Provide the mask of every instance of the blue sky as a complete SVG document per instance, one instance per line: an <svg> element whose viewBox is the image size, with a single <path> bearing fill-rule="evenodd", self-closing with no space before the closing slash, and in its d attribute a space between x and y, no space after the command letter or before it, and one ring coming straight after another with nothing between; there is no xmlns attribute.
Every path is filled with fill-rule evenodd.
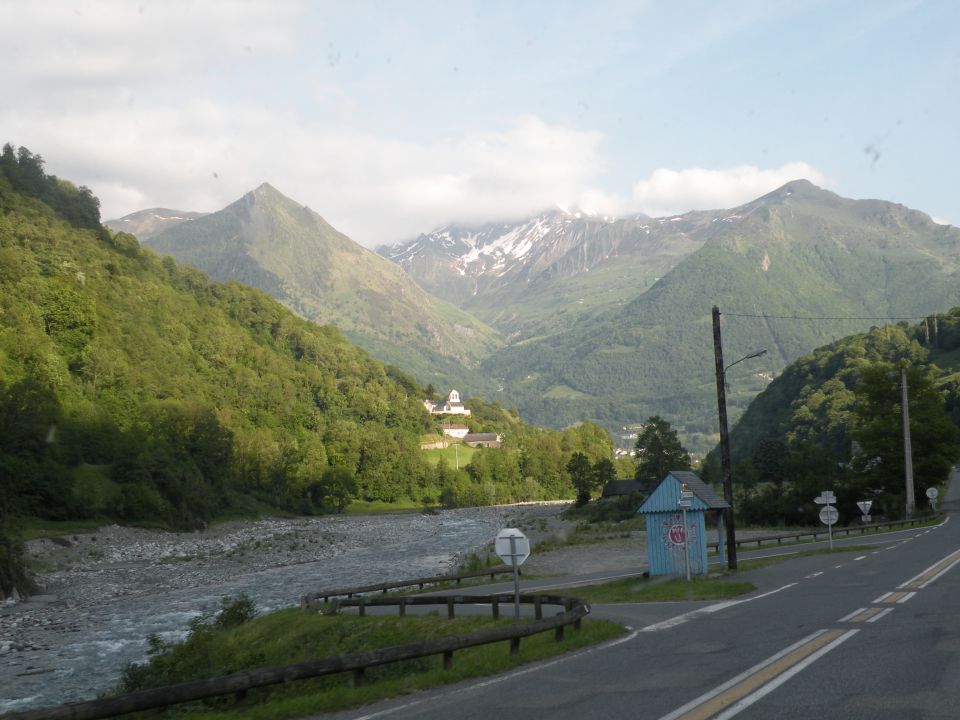
<svg viewBox="0 0 960 720"><path fill-rule="evenodd" d="M105 219L153 206L215 211L265 181L315 210L356 240L368 246L400 240L450 221L475 222L526 216L557 202L611 215L637 211L658 215L740 204L801 175L846 197L887 199L922 210L942 222L960 223L960 197L954 182L960 149L960 3L875 0L868 2L412 2L159 2L24 2L0 0L0 56L6 100L0 106L1 139L41 153L50 171L91 187L102 200Z"/></svg>

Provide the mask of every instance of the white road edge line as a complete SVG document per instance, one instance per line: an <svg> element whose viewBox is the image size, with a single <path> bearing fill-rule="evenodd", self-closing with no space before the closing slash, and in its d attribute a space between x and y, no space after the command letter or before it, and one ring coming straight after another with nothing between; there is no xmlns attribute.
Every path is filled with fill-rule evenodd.
<svg viewBox="0 0 960 720"><path fill-rule="evenodd" d="M536 665L520 670L499 675L491 679L472 684L468 687L442 688L440 693L422 699L409 702L396 706L353 718L353 720L371 720L426 703L454 693L460 693L492 686L501 682L545 669L561 663L573 658L601 651L630 641L636 638L639 631L635 630L628 635L597 646L591 647L575 653L565 655L551 661Z"/></svg>
<svg viewBox="0 0 960 720"><path fill-rule="evenodd" d="M794 582L760 595L744 599L727 601L690 611L675 617L641 628L639 632L652 632L669 629L677 626L702 615L711 614L741 604L764 598L790 588L799 584Z"/></svg>
<svg viewBox="0 0 960 720"><path fill-rule="evenodd" d="M866 621L870 623L876 622L887 615L891 613L894 609L893 607L889 607L872 617Z"/></svg>
<svg viewBox="0 0 960 720"><path fill-rule="evenodd" d="M798 663L768 683L749 695L745 697L720 714L715 716L714 720L728 720L785 683L790 679L857 633L860 629L852 629Z"/></svg>
<svg viewBox="0 0 960 720"><path fill-rule="evenodd" d="M859 556L854 558L854 561L859 561L864 559L868 556L864 555L863 556Z"/></svg>
<svg viewBox="0 0 960 720"><path fill-rule="evenodd" d="M668 714L663 716L658 720L674 720L689 711L712 699L773 663L828 631L824 629L807 636L720 685Z"/></svg>
<svg viewBox="0 0 960 720"><path fill-rule="evenodd" d="M874 604L882 603L883 602L893 594L892 592L887 592L882 595L874 600L873 603Z"/></svg>
<svg viewBox="0 0 960 720"><path fill-rule="evenodd" d="M918 593L914 592L908 592L904 597L900 598L897 602L897 604L902 604L906 602L912 598Z"/></svg>

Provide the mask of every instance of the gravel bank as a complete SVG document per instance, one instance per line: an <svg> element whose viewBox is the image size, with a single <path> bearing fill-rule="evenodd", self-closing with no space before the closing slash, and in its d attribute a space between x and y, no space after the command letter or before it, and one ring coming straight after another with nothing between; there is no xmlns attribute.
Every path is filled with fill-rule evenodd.
<svg viewBox="0 0 960 720"><path fill-rule="evenodd" d="M93 697L116 683L121 667L144 656L146 635L152 631L169 640L184 636L190 618L216 609L221 597L247 591L263 611L296 604L306 591L433 575L451 571L469 552L488 549L499 528L519 527L534 540L566 533L570 526L557 517L564 505L540 504L443 511L433 514L303 518L232 522L191 533L174 533L116 526L103 527L94 533L28 542L27 551L35 565L45 570L38 579L43 591L26 602L0 604L0 675L5 678L0 696L0 712Z"/></svg>

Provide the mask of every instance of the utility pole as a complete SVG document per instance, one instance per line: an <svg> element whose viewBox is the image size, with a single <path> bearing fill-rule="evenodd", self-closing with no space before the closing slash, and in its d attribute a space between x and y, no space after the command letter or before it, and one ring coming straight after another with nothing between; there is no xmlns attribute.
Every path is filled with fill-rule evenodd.
<svg viewBox="0 0 960 720"><path fill-rule="evenodd" d="M728 506L724 511L724 517L726 529L727 561L728 568L732 570L737 568L736 544L735 534L730 452L725 391L725 369L723 359L719 308L715 305L712 310L714 345L720 434L721 466L724 498Z"/></svg>
<svg viewBox="0 0 960 720"><path fill-rule="evenodd" d="M904 449L905 482L906 494L906 516L911 518L915 510L915 497L912 461L912 450L910 432L908 389L906 371L906 367L901 365L901 408Z"/></svg>

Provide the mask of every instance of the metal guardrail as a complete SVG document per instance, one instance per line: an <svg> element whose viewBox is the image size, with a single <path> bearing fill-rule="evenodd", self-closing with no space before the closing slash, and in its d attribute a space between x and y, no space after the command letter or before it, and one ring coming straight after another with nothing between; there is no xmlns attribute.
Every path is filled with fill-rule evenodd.
<svg viewBox="0 0 960 720"><path fill-rule="evenodd" d="M519 652L521 638L553 630L557 642L563 639L565 626L571 625L579 630L582 618L590 613L589 605L577 598L543 595L520 595L520 602L534 605L536 618L533 622L521 623L435 640L399 646L393 646L338 657L256 669L213 678L146 690L130 694L25 711L0 716L0 720L95 720L229 694L243 694L251 689L277 684L353 671L354 685L364 684L364 670L371 667L442 654L444 669L450 669L455 650L506 641L510 642L510 655ZM362 609L372 605L396 605L402 615L408 605L446 604L449 608L458 604L476 604L485 600L491 601L494 617L498 617L499 603L513 601L511 593L491 596L458 596L349 598L335 602L339 607L354 605ZM543 604L561 605L565 610L551 617L542 618Z"/></svg>
<svg viewBox="0 0 960 720"><path fill-rule="evenodd" d="M759 548L762 544L776 541L779 545L785 540L793 540L800 543L801 538L811 537L814 541L821 536L825 538L829 535L828 529L824 528L795 531L787 533L739 539L735 542L738 548L744 545L756 544ZM926 516L921 518L866 524L856 526L834 527L832 531L833 536L836 537L841 533L848 537L851 533L858 532L862 535L868 530L874 530L878 532L882 528L902 527L907 526L912 527L928 522L934 516ZM707 542L708 549L718 549L718 541Z"/></svg>

